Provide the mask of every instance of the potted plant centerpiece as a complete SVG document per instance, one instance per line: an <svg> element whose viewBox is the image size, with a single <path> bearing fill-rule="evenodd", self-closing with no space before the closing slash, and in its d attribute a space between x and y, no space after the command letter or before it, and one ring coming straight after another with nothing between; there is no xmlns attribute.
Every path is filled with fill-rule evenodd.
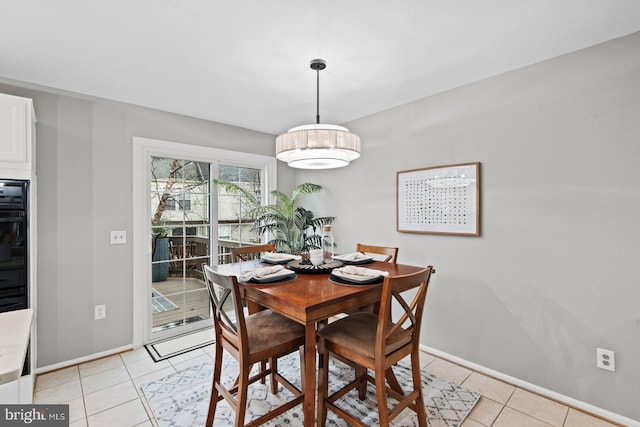
<svg viewBox="0 0 640 427"><path fill-rule="evenodd" d="M322 186L311 183L303 183L295 187L290 196L278 190L271 191L275 203L262 206L256 196L235 183L221 180L214 181L229 193L234 194L241 194L253 207L248 214L255 218L252 230L272 237L268 242L274 244L278 252L293 254L307 255L310 249L321 249L321 235L322 227L333 222L336 217L316 217L313 212L297 205L298 197L303 194L311 194L323 190Z"/></svg>

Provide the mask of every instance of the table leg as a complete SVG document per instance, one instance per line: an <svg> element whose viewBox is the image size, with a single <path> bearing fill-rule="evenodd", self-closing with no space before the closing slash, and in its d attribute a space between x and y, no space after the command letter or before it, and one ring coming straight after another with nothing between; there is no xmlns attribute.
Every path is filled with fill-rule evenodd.
<svg viewBox="0 0 640 427"><path fill-rule="evenodd" d="M316 327L314 322L305 325L305 349L304 390L304 401L303 405L304 419L304 427L312 427L315 423L315 409L316 369Z"/></svg>
<svg viewBox="0 0 640 427"><path fill-rule="evenodd" d="M258 304L255 302L250 300L246 300L247 307L249 315L250 314L254 314L262 310L262 309L259 304Z"/></svg>

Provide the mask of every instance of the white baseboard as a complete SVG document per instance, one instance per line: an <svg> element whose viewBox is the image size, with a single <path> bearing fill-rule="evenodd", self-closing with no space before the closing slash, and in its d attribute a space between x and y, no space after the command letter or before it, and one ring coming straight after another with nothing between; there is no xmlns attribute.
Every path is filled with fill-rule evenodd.
<svg viewBox="0 0 640 427"><path fill-rule="evenodd" d="M66 361L55 364L37 368L35 371L36 374L41 374L75 365L94 360L101 358L133 349L133 345L128 345L98 353L97 353L79 358Z"/></svg>
<svg viewBox="0 0 640 427"><path fill-rule="evenodd" d="M640 427L640 422L572 398L568 396L558 393L491 369L482 366L458 357L424 345L420 345L421 350L436 356L440 358L445 359L472 370L500 380L515 386L548 398L580 410L628 427Z"/></svg>

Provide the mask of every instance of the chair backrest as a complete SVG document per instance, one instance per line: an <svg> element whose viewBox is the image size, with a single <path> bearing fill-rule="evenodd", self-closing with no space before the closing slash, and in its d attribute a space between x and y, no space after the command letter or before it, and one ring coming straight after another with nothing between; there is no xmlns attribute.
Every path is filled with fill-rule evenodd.
<svg viewBox="0 0 640 427"><path fill-rule="evenodd" d="M376 343L375 358L385 357L388 348L403 347L408 344L419 345L421 322L429 282L433 269L431 265L413 274L386 277L383 283L382 293L376 335ZM392 315L393 305L401 307L397 320ZM405 298L413 295L409 303Z"/></svg>
<svg viewBox="0 0 640 427"><path fill-rule="evenodd" d="M275 252L275 244L261 244L263 245L237 247L231 248L231 252L232 262L246 261L259 258L262 252Z"/></svg>
<svg viewBox="0 0 640 427"><path fill-rule="evenodd" d="M356 251L365 254L375 254L386 255L386 258L380 260L383 262L397 263L398 247L390 247L378 246L362 244L358 243L357 246Z"/></svg>
<svg viewBox="0 0 640 427"><path fill-rule="evenodd" d="M207 264L203 264L202 266L205 283L208 289L213 312L213 316L216 340L226 348L230 350L229 345L233 347L238 353L248 353L248 341L244 313L236 276L228 276L222 275L216 272Z"/></svg>

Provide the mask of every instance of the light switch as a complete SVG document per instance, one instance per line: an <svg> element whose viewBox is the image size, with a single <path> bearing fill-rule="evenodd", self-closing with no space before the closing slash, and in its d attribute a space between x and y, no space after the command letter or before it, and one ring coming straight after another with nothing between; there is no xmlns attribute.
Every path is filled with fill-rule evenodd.
<svg viewBox="0 0 640 427"><path fill-rule="evenodd" d="M126 244L126 231L111 231L110 234L110 243L113 244Z"/></svg>

